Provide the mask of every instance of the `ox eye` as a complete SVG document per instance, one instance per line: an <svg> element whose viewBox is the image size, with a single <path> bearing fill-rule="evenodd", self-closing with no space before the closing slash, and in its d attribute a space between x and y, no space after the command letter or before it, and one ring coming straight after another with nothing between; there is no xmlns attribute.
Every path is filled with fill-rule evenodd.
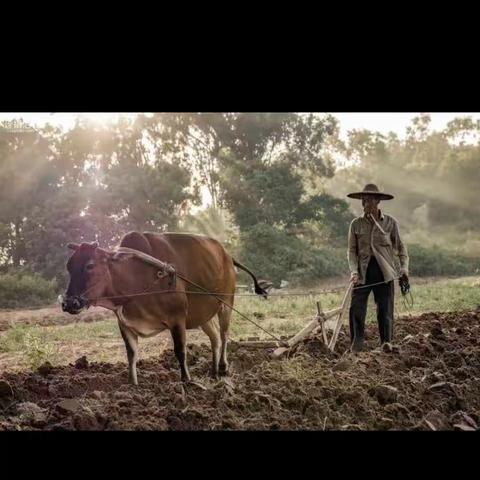
<svg viewBox="0 0 480 480"><path fill-rule="evenodd" d="M95 263L91 262L93 263L88 263L85 267L86 270L88 271L92 271L95 266Z"/></svg>

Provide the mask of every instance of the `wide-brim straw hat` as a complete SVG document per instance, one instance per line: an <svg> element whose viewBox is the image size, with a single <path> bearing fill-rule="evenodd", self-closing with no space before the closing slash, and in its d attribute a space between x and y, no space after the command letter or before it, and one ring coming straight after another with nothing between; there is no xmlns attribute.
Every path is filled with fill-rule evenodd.
<svg viewBox="0 0 480 480"><path fill-rule="evenodd" d="M377 196L381 200L389 200L394 198L394 196L388 193L380 192L379 188L374 184L367 184L361 192L356 192L348 194L347 197L357 199L362 199L366 195L373 195Z"/></svg>

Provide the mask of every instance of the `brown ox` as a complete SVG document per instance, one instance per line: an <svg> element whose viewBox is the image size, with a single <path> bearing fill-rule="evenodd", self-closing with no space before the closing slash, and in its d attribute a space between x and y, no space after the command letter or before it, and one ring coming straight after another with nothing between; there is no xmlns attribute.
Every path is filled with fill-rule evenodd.
<svg viewBox="0 0 480 480"><path fill-rule="evenodd" d="M204 236L178 233L145 233L131 232L123 237L119 249L110 252L98 247L97 243L68 244L74 251L67 264L70 280L62 305L64 311L74 314L91 305L98 305L114 311L126 346L130 381L137 386L136 364L138 357L138 337L150 337L166 329L170 330L173 340L175 354L180 365L182 381L190 381L186 358L186 330L201 327L210 339L212 348L212 376L228 374L227 341L232 310L212 295L187 293L200 290L179 277L192 281L208 291L214 293L228 305L233 306L236 281L235 265L253 276L256 294L266 295L251 272L232 258L218 241ZM213 320L216 314L219 320L220 332ZM169 293L148 293L167 289Z"/></svg>

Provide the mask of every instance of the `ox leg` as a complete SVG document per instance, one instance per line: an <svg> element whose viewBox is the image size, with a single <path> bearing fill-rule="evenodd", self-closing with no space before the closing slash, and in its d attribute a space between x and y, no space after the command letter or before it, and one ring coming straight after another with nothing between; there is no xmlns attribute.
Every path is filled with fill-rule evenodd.
<svg viewBox="0 0 480 480"><path fill-rule="evenodd" d="M218 314L220 328L221 346L221 355L219 365L219 373L222 377L228 375L227 347L229 331L230 323L232 314L232 310L225 305L224 305L222 310Z"/></svg>
<svg viewBox="0 0 480 480"><path fill-rule="evenodd" d="M207 335L210 339L211 343L212 355L212 363L211 376L216 379L218 378L219 368L220 346L220 337L217 325L215 324L214 317L205 324L201 326L202 329Z"/></svg>
<svg viewBox="0 0 480 480"><path fill-rule="evenodd" d="M178 361L180 365L181 373L181 380L184 382L189 382L191 379L188 369L186 359L186 330L184 325L176 325L171 329L171 333L174 345L174 352Z"/></svg>
<svg viewBox="0 0 480 480"><path fill-rule="evenodd" d="M138 385L137 374L136 366L138 358L138 336L129 329L122 325L120 321L119 322L120 331L126 347L129 366L129 381L134 385Z"/></svg>

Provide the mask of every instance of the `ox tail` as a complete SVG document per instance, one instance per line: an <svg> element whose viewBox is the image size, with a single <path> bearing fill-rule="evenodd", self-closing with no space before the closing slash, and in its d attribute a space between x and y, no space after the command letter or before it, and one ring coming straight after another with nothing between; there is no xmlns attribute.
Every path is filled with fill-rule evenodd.
<svg viewBox="0 0 480 480"><path fill-rule="evenodd" d="M234 265L248 273L253 279L255 288L255 293L264 297L265 298L267 298L268 294L266 290L265 290L259 285L256 277L247 267L242 264L238 262L233 258L232 257L233 263Z"/></svg>

